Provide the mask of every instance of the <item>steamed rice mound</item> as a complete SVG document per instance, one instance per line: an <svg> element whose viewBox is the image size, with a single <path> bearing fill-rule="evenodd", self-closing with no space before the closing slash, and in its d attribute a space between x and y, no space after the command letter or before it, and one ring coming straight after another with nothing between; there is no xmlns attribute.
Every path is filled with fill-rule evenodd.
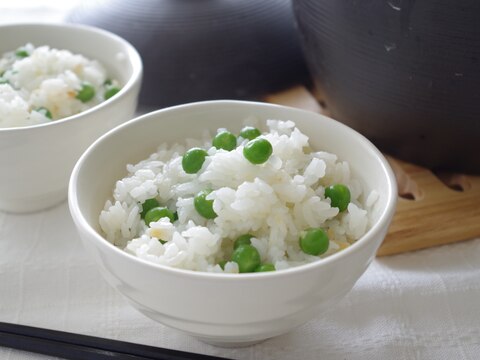
<svg viewBox="0 0 480 360"><path fill-rule="evenodd" d="M368 211L375 202L378 195L375 191L365 194L361 183L351 173L348 163L339 159L333 154L309 148L308 136L301 133L292 121L266 120L266 132L260 135L271 143L274 151L268 161L261 165L251 164L243 155L243 147L248 142L239 136L236 149L229 151L212 147L211 136L205 133L202 141L188 139L185 145L175 144L171 146L163 144L149 158L134 165L127 165L128 175L116 183L112 199L107 201L99 219L101 228L107 240L131 254L150 262L180 268L201 271L235 273L239 271L237 263L228 260L223 269L218 263L231 258L234 240L244 234L252 234L251 244L258 250L263 263L271 263L279 270L312 262L348 247L366 232L370 225ZM329 249L321 256L308 255L301 250L299 244L300 233L305 229L322 227L329 236ZM156 198L161 204L178 213L178 219L172 224L168 218L163 218L147 226L141 218L142 204L149 198ZM350 190L351 200L346 210L340 213L338 208L331 206L329 198L324 198L325 187L337 183L345 184ZM198 174L187 174L182 167L182 157L186 150L195 146L205 148L209 152ZM207 199L213 199L213 208L217 216L209 221L198 214L193 205L193 196L205 189L213 189Z"/></svg>
<svg viewBox="0 0 480 360"><path fill-rule="evenodd" d="M104 101L106 91L110 88L119 86L116 81L108 81L107 73L103 66L97 61L88 59L82 55L74 54L67 50L59 50L45 46L35 47L30 43L16 50L6 53L0 59L0 127L17 127L41 124L64 118L84 111ZM82 101L76 97L84 84L88 84L95 92L94 96L87 101ZM47 117L46 110L49 112Z"/></svg>

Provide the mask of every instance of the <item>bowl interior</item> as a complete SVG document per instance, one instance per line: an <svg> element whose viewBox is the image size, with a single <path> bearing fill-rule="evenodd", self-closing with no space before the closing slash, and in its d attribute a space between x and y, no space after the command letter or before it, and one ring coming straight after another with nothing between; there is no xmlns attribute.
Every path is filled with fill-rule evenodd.
<svg viewBox="0 0 480 360"><path fill-rule="evenodd" d="M78 203L78 208L90 227L99 232L98 218L106 200L111 197L115 182L127 174L126 167L127 163L135 163L148 157L162 143L182 142L187 138L198 138L206 128L213 132L218 128L223 127L235 132L239 131L245 119L252 116L264 123L267 119L293 120L302 132L309 136L312 148L316 150L325 150L337 154L340 159L349 161L353 171L363 184L366 191L377 190L380 196L371 214L374 223L392 211L395 193L394 178L386 161L377 149L364 137L342 124L321 115L296 109L267 104L232 101L214 101L182 105L148 114L124 124L108 133L91 146L82 157L73 172L70 193L72 204Z"/></svg>
<svg viewBox="0 0 480 360"><path fill-rule="evenodd" d="M18 24L10 25L0 26L0 54L14 50L27 43L31 43L35 46L47 45L54 48L68 50L76 54L82 55L92 60L98 60L106 69L108 74L117 79L121 84L125 84L132 76L140 61L138 54L135 51L128 43L119 37L108 32L90 27L58 24Z"/></svg>

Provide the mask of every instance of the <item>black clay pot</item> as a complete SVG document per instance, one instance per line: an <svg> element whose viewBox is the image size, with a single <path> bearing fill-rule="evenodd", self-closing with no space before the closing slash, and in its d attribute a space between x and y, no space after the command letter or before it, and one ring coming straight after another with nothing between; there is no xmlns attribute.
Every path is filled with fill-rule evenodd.
<svg viewBox="0 0 480 360"><path fill-rule="evenodd" d="M99 1L84 1L68 15L68 21L96 26L116 33L131 42L141 54L144 64L144 79L140 100L141 104L163 107L193 101L224 98L241 99L255 99L269 93L281 90L293 84L308 81L308 74L295 29L290 0L137 0L133 1L113 0Z"/></svg>
<svg viewBox="0 0 480 360"><path fill-rule="evenodd" d="M294 10L308 64L316 86L334 117L358 130L369 138L384 151L406 160L436 169L480 173L480 2L476 0L335 0L293 0Z"/></svg>

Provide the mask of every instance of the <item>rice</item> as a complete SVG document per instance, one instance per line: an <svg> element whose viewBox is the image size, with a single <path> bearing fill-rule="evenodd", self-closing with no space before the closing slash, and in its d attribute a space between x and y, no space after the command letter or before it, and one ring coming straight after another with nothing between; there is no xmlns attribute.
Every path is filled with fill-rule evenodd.
<svg viewBox="0 0 480 360"><path fill-rule="evenodd" d="M107 240L131 254L147 261L168 266L199 271L235 273L239 272L239 267L231 258L235 239L244 234L252 234L251 245L258 251L262 263L270 263L280 270L316 261L348 247L365 233L370 225L369 209L374 205L379 196L376 191L366 194L361 183L352 173L348 163L325 151L317 151L309 147L308 137L299 130L292 121L266 120L266 131L260 136L271 143L273 151L268 161L260 165L251 164L243 155L243 148L248 141L238 136L236 148L230 151L213 148L210 135L206 134L199 140L190 139L186 141L188 148L177 143L170 146L163 144L148 158L135 165L127 165L128 176L116 182L112 199L107 200L99 219L100 226ZM302 250L298 242L303 230L322 227L328 235L328 250L320 256L309 255ZM157 199L162 205L178 213L178 219L172 223L169 218L165 217L146 225L141 216L142 204L151 197ZM182 167L182 157L187 149L196 146L206 149L208 154L199 172L195 174L187 174ZM339 208L331 206L331 200L325 196L325 187L341 182L350 189L351 199L346 210L339 213ZM195 195L205 189L213 189L206 199L213 200L213 209L217 216L213 219L206 219L196 211L193 200ZM227 261L223 268L218 264Z"/></svg>
<svg viewBox="0 0 480 360"><path fill-rule="evenodd" d="M88 59L82 55L74 54L67 50L60 50L45 46L35 47L31 44L27 44L17 50L5 53L0 59L0 127L19 127L46 123L76 114L86 110L104 101L108 90L110 95L118 89L118 82L108 78L106 71L98 61ZM94 90L93 96L82 99L78 98L79 93L85 84Z"/></svg>

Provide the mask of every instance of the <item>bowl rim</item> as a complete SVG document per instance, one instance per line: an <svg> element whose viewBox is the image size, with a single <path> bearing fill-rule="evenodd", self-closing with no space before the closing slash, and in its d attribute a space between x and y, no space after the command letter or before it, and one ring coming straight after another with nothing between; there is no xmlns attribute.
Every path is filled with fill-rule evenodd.
<svg viewBox="0 0 480 360"><path fill-rule="evenodd" d="M209 279L217 279L221 281L253 281L266 278L292 275L310 271L315 268L326 266L332 262L339 261L348 257L362 250L369 242L373 241L376 235L382 231L382 227L390 223L396 209L397 197L397 186L394 173L388 162L381 152L364 136L346 125L326 116L313 112L291 107L267 103L249 101L229 100L209 100L178 105L146 113L116 127L103 135L90 145L77 162L71 174L68 191L68 201L71 215L78 229L82 228L89 234L88 241L97 243L106 251L123 258L127 261L135 263L140 266L145 266L177 276L190 278ZM215 106L220 104L226 106L232 105L237 106L258 106L288 110L311 115L312 113L333 122L345 131L352 133L357 137L359 142L363 143L374 155L386 177L388 188L386 205L376 223L360 238L347 248L330 255L320 260L278 271L254 273L217 273L184 269L172 267L147 261L128 253L114 245L96 231L86 220L79 206L76 194L79 173L83 164L95 151L96 147L106 139L113 136L118 132L126 128L134 126L150 118L160 116L164 114L188 109Z"/></svg>
<svg viewBox="0 0 480 360"><path fill-rule="evenodd" d="M89 115L93 112L117 102L139 82L141 81L143 70L143 63L140 55L134 46L129 42L123 38L109 31L92 26L80 24L58 23L30 22L21 22L0 25L0 31L6 28L32 28L33 31L36 28L49 28L53 30L61 31L61 29L67 28L81 32L87 32L101 36L110 40L121 44L126 50L126 57L132 66L132 74L118 93L114 96L94 106L79 113L53 121L46 123L16 127L0 127L0 133L12 133L28 131L57 125L76 120L81 117ZM53 45L45 44L51 47Z"/></svg>

